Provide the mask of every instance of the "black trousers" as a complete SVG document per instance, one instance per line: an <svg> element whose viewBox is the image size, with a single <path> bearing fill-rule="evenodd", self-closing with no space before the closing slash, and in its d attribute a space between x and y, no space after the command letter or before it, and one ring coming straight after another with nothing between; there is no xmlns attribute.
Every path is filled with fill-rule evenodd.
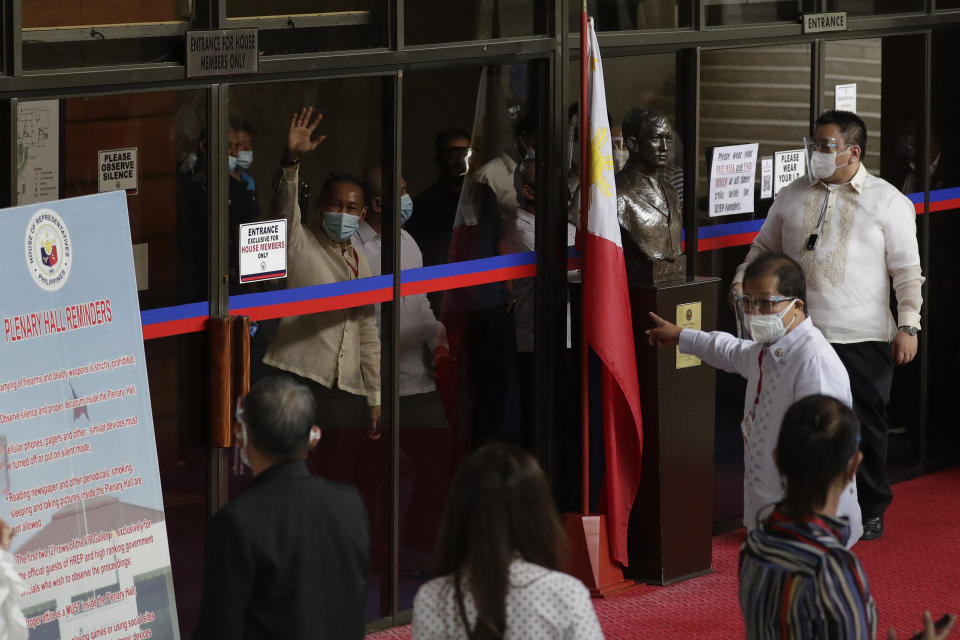
<svg viewBox="0 0 960 640"><path fill-rule="evenodd" d="M846 368L850 379L853 401L853 408L861 423L861 448L864 458L857 474L857 486L859 502L864 520L881 516L892 500L893 494L887 477L887 459L888 437L887 411L894 371L889 342L862 342L858 343L832 345Z"/></svg>

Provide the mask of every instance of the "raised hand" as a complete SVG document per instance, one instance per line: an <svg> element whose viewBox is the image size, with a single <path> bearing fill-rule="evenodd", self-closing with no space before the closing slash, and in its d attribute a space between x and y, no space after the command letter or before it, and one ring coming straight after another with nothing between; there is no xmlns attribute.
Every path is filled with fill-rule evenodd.
<svg viewBox="0 0 960 640"><path fill-rule="evenodd" d="M318 111L314 114L313 106L303 108L297 113L293 114L288 132L286 155L286 160L292 162L298 161L302 155L313 151L322 143L326 136L322 135L313 140L313 134L323 117L322 113Z"/></svg>

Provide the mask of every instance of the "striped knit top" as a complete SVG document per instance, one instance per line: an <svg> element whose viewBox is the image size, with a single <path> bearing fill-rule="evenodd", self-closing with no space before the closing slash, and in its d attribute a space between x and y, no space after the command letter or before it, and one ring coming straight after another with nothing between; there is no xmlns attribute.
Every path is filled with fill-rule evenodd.
<svg viewBox="0 0 960 640"><path fill-rule="evenodd" d="M739 556L739 597L748 639L831 640L875 640L877 628L876 608L866 577L858 560L845 546L849 531L848 521L820 516L795 524L778 509L748 536Z"/></svg>

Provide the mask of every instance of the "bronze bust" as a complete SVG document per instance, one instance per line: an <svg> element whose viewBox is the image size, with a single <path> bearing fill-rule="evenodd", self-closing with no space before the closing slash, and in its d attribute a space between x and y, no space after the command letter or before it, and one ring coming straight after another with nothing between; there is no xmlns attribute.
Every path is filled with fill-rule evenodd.
<svg viewBox="0 0 960 640"><path fill-rule="evenodd" d="M623 139L629 153L628 162L616 176L617 206L628 279L631 285L665 284L686 281L686 261L681 249L682 213L677 192L662 176L662 170L667 166L672 138L671 128L665 116L653 108L639 107L630 111L623 120Z"/></svg>

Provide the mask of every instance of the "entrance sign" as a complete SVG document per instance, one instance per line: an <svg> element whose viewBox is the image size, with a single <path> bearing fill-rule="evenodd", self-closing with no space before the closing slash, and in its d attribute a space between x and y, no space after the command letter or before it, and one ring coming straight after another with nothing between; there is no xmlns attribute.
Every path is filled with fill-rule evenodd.
<svg viewBox="0 0 960 640"><path fill-rule="evenodd" d="M807 14L803 15L803 33L815 33L847 30L847 12L831 12L829 13Z"/></svg>
<svg viewBox="0 0 960 640"><path fill-rule="evenodd" d="M98 192L102 193L117 190L124 190L127 195L136 195L138 188L138 148L125 148L121 149L98 151Z"/></svg>
<svg viewBox="0 0 960 640"><path fill-rule="evenodd" d="M269 221L239 225L239 267L241 283L282 278L287 276L286 247L286 219L278 219Z"/></svg>
<svg viewBox="0 0 960 640"><path fill-rule="evenodd" d="M774 157L774 196L778 195L781 190L800 177L806 175L805 151L802 148L797 150L775 152Z"/></svg>
<svg viewBox="0 0 960 640"><path fill-rule="evenodd" d="M835 109L855 113L857 109L857 85L853 82L852 84L835 85Z"/></svg>
<svg viewBox="0 0 960 640"><path fill-rule="evenodd" d="M6 209L0 216L0 247L9 264L0 283L0 299L5 300L0 316L0 462L0 516L15 528L12 549L25 589L20 601L32 637L176 640L179 636L138 303L125 193L115 192Z"/></svg>
<svg viewBox="0 0 960 640"><path fill-rule="evenodd" d="M59 100L54 100L17 102L17 186L15 202L20 205L53 200L59 197Z"/></svg>
<svg viewBox="0 0 960 640"><path fill-rule="evenodd" d="M749 213L754 212L754 186L756 174L758 143L714 148L710 176L709 217Z"/></svg>
<svg viewBox="0 0 960 640"><path fill-rule="evenodd" d="M187 31L186 44L187 77L195 77L257 73L258 69L258 29L234 29L230 30Z"/></svg>

